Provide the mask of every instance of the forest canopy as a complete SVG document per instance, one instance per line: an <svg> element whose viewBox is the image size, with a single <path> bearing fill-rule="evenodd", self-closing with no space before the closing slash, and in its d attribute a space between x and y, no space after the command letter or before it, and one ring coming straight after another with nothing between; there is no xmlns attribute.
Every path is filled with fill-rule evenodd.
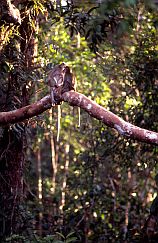
<svg viewBox="0 0 158 243"><path fill-rule="evenodd" d="M52 242L56 243L69 242L93 243L124 242L157 242L157 224L158 204L157 193L158 127L158 72L157 68L158 54L158 26L157 1L138 1L134 0L114 1L103 0L89 1L72 1L3 0L0 9L0 106L0 236L1 242ZM56 74L53 70L64 62L64 68ZM55 99L53 106L50 90L53 90ZM50 88L50 80L54 80L55 84ZM75 80L75 88L72 81Z"/></svg>

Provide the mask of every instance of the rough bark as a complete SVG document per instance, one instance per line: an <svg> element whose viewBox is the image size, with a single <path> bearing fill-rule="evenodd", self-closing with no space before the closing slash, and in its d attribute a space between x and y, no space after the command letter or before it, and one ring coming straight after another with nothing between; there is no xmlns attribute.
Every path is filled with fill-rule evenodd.
<svg viewBox="0 0 158 243"><path fill-rule="evenodd" d="M32 68L35 51L35 27L31 28L30 21L27 16L24 16L23 10L21 11L22 15L22 22L19 10L16 7L19 1L14 1L15 5L13 5L13 1L7 0L3 0L0 7L1 19L1 23L3 27L0 32L0 51L2 57L0 61L1 79L1 92L3 95L3 99L0 99L0 111L6 111L10 110L14 107L24 106L28 104L28 100L29 98L26 86L28 79L23 74L24 70L27 76L28 69ZM23 178L24 162L24 155L26 144L23 146L25 142L25 130L24 126L17 126L10 127L9 124L4 127L0 127L0 243L7 236L11 234L15 234L19 233L21 228L24 227L24 215L21 210L20 205L22 204L24 196ZM7 70L4 74L3 66L5 62L13 63L13 66L12 70ZM18 39L16 34L14 39L13 31L17 28L19 31L19 36L23 36ZM12 34L12 39L8 41L8 37Z"/></svg>
<svg viewBox="0 0 158 243"><path fill-rule="evenodd" d="M5 128L3 131L3 135L0 140L0 241L6 235L10 235L11 233L16 232L18 228L22 226L21 218L19 218L19 206L21 201L23 197L23 168L24 162L23 143L23 139L24 133L22 132L18 137L15 131Z"/></svg>
<svg viewBox="0 0 158 243"><path fill-rule="evenodd" d="M86 111L89 115L99 120L100 120L106 125L117 130L119 134L127 138L134 139L143 142L158 145L158 133L141 128L133 125L128 122L124 121L124 120L113 113L107 110L93 101L89 99L85 96L82 94L78 93L74 91L70 91L63 94L62 95L61 100L67 102L71 105L80 107ZM39 114L43 112L51 107L51 100L50 96L46 96L39 101L31 105L15 110L7 112L1 112L0 115L0 125L11 124L19 122L30 118Z"/></svg>

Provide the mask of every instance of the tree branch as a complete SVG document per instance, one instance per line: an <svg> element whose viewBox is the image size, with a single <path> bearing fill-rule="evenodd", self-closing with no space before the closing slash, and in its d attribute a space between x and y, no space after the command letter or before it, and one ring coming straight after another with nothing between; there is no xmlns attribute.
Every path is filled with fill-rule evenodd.
<svg viewBox="0 0 158 243"><path fill-rule="evenodd" d="M113 113L107 110L93 101L89 99L85 96L79 93L72 91L68 91L70 92L67 92L62 95L62 99L72 105L78 106L85 110L91 116L99 120L100 120L106 125L117 130L119 134L124 136L128 138L134 139L146 143L158 145L158 133L144 129L141 128L133 125L125 121L124 120Z"/></svg>
<svg viewBox="0 0 158 243"><path fill-rule="evenodd" d="M61 99L66 102L67 102L71 105L80 107L86 111L89 115L99 120L100 120L106 125L117 130L119 134L125 137L147 143L152 144L158 145L158 133L144 129L141 128L133 125L125 121L121 118L92 101L82 94L72 91L63 93ZM51 100L50 96L46 96L39 101L33 104L13 111L5 112L1 112L0 115L0 125L3 125L16 123L25 120L42 113L46 110L50 108L51 108Z"/></svg>
<svg viewBox="0 0 158 243"><path fill-rule="evenodd" d="M35 116L40 114L47 110L47 109L51 108L51 100L50 96L46 96L37 102L33 104L20 108L19 109L6 112L0 112L0 125L12 124L20 122Z"/></svg>

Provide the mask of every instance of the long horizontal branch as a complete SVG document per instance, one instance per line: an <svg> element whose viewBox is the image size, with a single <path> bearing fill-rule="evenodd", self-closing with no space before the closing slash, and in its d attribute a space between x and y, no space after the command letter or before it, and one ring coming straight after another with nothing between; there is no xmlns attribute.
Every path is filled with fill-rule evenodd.
<svg viewBox="0 0 158 243"><path fill-rule="evenodd" d="M146 142L146 143L158 145L158 133L144 129L141 128L133 125L125 121L124 120L113 113L107 110L93 101L89 99L85 96L79 93L73 92L75 91L72 91L64 93L62 97L64 101L68 102L71 105L80 107L86 111L91 116L97 119L102 121L104 124L117 130L119 134L129 138L137 140L142 142Z"/></svg>
<svg viewBox="0 0 158 243"><path fill-rule="evenodd" d="M49 95L47 96L46 96L37 102L27 106L14 110L6 112L0 112L0 125L12 124L20 122L33 117L42 113L48 109L51 108L51 99Z"/></svg>
<svg viewBox="0 0 158 243"><path fill-rule="evenodd" d="M82 94L78 93L74 91L68 91L70 92L65 92L62 96L62 100L69 103L70 105L75 106L81 107L83 109L91 116L99 120L100 120L106 125L117 130L118 131L120 135L133 139L143 142L158 145L158 133L144 129L141 128L133 125L125 121L121 118L92 101ZM46 110L50 108L51 108L51 101L50 96L46 96L37 102L19 109L7 112L1 112L0 115L0 125L3 125L16 123L25 120L42 113Z"/></svg>

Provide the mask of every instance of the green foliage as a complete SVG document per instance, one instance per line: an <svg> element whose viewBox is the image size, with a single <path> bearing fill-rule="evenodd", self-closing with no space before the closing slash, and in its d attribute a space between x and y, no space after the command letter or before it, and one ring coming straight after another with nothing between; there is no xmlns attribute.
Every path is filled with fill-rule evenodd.
<svg viewBox="0 0 158 243"><path fill-rule="evenodd" d="M75 243L77 239L77 237L74 237L74 232L69 233L66 237L62 234L58 232L57 231L56 235L49 235L45 237L42 237L42 238L36 235L34 235L34 241L32 238L31 242L48 243L73 243L73 242ZM5 239L5 242L16 242L18 243L23 242L27 243L28 241L28 243L31 241L26 237L14 234L9 237Z"/></svg>
<svg viewBox="0 0 158 243"><path fill-rule="evenodd" d="M67 176L66 197L66 202L63 213L64 221L64 229L60 232L70 231L74 231L81 236L79 242L83 242L88 238L89 242L124 242L126 238L131 242L141 237L141 223L145 218L149 211L150 202L154 196L154 184L152 178L156 173L157 149L151 146L138 143L134 141L125 140L99 122L92 119L83 112L81 112L81 128L76 130L77 118L77 112L69 111L68 106L63 104L62 109L61 132L60 138L59 157L60 165L58 170L56 191L53 197L55 202L60 203L61 196L60 191L62 184L62 176L64 172L65 159L64 144L68 142L71 146L69 157L71 162ZM51 26L48 43L46 47L45 63L51 63L56 64L65 61L71 66L75 72L78 82L78 91L85 94L93 99L98 103L137 125L151 129L156 129L157 125L157 85L155 85L157 74L156 62L157 58L157 31L154 26L155 14L144 11L140 31L136 32L137 18L137 14L134 9L130 8L132 24L128 36L123 34L128 31L126 16L121 22L125 27L120 26L120 30L115 33L120 39L115 38L115 42L109 43L108 37L105 42L100 43L97 55L90 52L84 38L80 36L80 47L78 47L78 36L74 33L72 37L68 29L64 29L64 22L62 17L56 25ZM45 193L50 193L51 187L51 178L48 178L50 167L47 162L47 171L43 177L45 188ZM56 127L52 126L55 134ZM43 166L46 170L45 162L43 162ZM73 112L75 117L71 116ZM126 213L128 211L128 219ZM124 222L128 221L128 225Z"/></svg>
<svg viewBox="0 0 158 243"><path fill-rule="evenodd" d="M120 137L116 132L106 127L99 121L94 120L83 111L81 111L81 127L78 129L78 112L76 108L72 108L65 104L61 104L62 113L60 137L60 143L56 142L57 124L57 110L53 109L53 115L47 112L29 121L27 130L26 156L26 176L25 208L26 214L21 234L14 234L5 241L22 242L52 242L56 243L83 242L97 243L108 242L132 242L141 236L141 228L144 221L149 212L150 205L155 195L155 188L153 179L157 173L157 147L143 144ZM21 104L17 98L23 99L21 87L27 85L30 100L34 102L48 93L46 77L50 67L65 61L71 67L77 79L77 90L128 121L151 130L157 130L158 110L157 60L158 56L157 33L157 13L153 10L145 7L142 2L137 5L137 1L125 0L127 1L103 1L99 4L82 1L74 1L74 5L67 2L66 6L53 5L51 1L31 1L27 8L25 21L28 21L28 29L36 32L35 28L36 16L40 15L41 20L37 34L38 48L38 54L36 58L37 67L31 72L25 69L25 59L18 48L17 39L12 46L6 48L6 54L1 57L1 90L3 96L7 91L8 73L18 75L18 79L13 84L14 89L8 97L9 109L18 108ZM54 148L57 167L55 190L52 184L54 173L52 166L52 152ZM20 132L23 126L11 126L17 137L22 136ZM39 196L39 183L42 183L42 200ZM63 192L65 196L65 202L62 209L61 204ZM15 52L9 52L16 47ZM156 208L155 202L151 208ZM141 16L138 21L139 12ZM66 151L69 145L69 152ZM16 98L16 102L11 101Z"/></svg>

